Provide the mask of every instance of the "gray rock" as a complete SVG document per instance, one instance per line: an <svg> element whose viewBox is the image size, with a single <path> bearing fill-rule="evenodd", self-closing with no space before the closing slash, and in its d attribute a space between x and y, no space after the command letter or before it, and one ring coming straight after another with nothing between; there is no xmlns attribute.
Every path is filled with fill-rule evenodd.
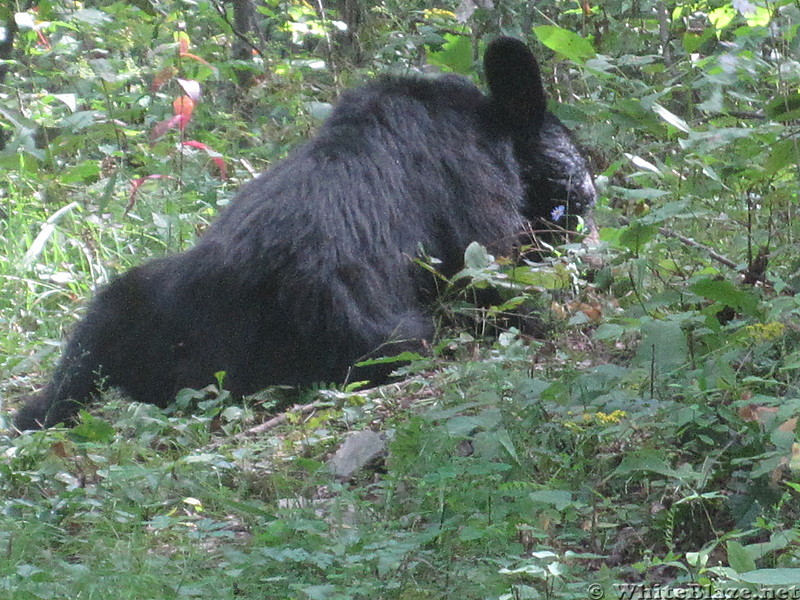
<svg viewBox="0 0 800 600"><path fill-rule="evenodd" d="M385 455L387 444L385 434L367 430L363 430L350 435L328 463L328 468L335 477L345 479L352 477L356 473Z"/></svg>

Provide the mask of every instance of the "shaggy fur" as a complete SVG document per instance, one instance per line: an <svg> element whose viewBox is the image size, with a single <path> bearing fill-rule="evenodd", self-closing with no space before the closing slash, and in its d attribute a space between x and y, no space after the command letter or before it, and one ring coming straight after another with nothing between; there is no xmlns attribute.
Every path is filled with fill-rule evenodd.
<svg viewBox="0 0 800 600"><path fill-rule="evenodd" d="M23 430L69 421L98 391L99 384L120 388L134 400L167 406L182 387L200 388L214 381L214 372L226 371L225 386L237 395L254 392L268 385L342 381L347 377L380 381L388 375L389 366L350 370L361 359L419 349L433 336L429 277L412 262L421 250L440 259L445 276L461 269L464 249L474 240L500 255L511 254L527 219L546 215L555 201L577 197L571 209L586 210L594 199L588 168L561 123L546 111L538 64L521 41L503 37L490 44L485 57L488 96L465 79L449 75L438 79L388 77L346 93L314 139L245 186L193 249L133 268L98 293L72 335L49 385L18 412L16 426Z"/></svg>

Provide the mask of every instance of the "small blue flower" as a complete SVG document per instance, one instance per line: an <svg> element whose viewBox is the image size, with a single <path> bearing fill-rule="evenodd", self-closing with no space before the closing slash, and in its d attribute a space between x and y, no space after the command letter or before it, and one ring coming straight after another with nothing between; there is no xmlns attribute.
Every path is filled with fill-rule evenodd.
<svg viewBox="0 0 800 600"><path fill-rule="evenodd" d="M566 210L564 205L560 205L556 207L551 211L551 218L553 222L558 222L566 214Z"/></svg>

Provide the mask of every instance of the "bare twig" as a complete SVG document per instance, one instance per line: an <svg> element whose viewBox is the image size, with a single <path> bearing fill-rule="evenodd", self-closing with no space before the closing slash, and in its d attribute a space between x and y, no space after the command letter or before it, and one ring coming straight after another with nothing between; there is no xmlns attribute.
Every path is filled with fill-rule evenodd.
<svg viewBox="0 0 800 600"><path fill-rule="evenodd" d="M238 38L260 56L264 57L262 50L258 47L242 32L231 22L224 7L219 4L216 0L212 0L212 4L222 19L230 28L234 35Z"/></svg>
<svg viewBox="0 0 800 600"><path fill-rule="evenodd" d="M290 413L304 415L312 413L319 408L330 404L330 400L320 400L304 405L296 405L263 423L239 433L236 437L244 437L261 434L272 430L286 422Z"/></svg>
<svg viewBox="0 0 800 600"><path fill-rule="evenodd" d="M737 269L737 263L718 253L711 248L692 239L679 234L671 229L664 227L659 227L658 232L665 236L677 239L688 246L702 250L709 255L709 257L732 269ZM630 220L621 216L620 220L623 224L630 225Z"/></svg>

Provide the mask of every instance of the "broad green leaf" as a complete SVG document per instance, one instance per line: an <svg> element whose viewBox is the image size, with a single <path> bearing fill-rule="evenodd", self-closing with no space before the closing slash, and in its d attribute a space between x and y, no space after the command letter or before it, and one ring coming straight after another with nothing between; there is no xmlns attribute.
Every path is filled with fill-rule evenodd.
<svg viewBox="0 0 800 600"><path fill-rule="evenodd" d="M699 552L686 552L686 559L689 565L696 567L704 567L708 562L710 549L706 549Z"/></svg>
<svg viewBox="0 0 800 600"><path fill-rule="evenodd" d="M610 323L602 323L596 330L594 334L594 339L603 340L618 340L625 334L626 330L624 327L618 324Z"/></svg>
<svg viewBox="0 0 800 600"><path fill-rule="evenodd" d="M800 585L800 568L776 568L772 569L761 569L738 575L742 582L757 584L772 585L795 586Z"/></svg>
<svg viewBox="0 0 800 600"><path fill-rule="evenodd" d="M450 34L443 35L447 41L442 45L441 51L429 51L427 57L429 63L440 67L444 70L462 74L471 74L473 71L473 58L472 45L469 37Z"/></svg>
<svg viewBox="0 0 800 600"><path fill-rule="evenodd" d="M116 432L111 424L85 411L80 411L81 424L75 427L68 432L68 437L74 441L79 442L94 442L107 443L113 440Z"/></svg>
<svg viewBox="0 0 800 600"><path fill-rule="evenodd" d="M508 432L505 428L499 428L495 433L498 440L514 461L521 465L514 443Z"/></svg>
<svg viewBox="0 0 800 600"><path fill-rule="evenodd" d="M625 229L621 228L604 227L600 229L599 234L600 240L609 244L609 245L617 247L621 246L620 241L619 241Z"/></svg>
<svg viewBox="0 0 800 600"><path fill-rule="evenodd" d="M514 269L512 276L512 282L520 285L533 286L538 288L555 290L568 288L573 281L569 274L561 270L549 268L542 269L532 268L526 269L524 268Z"/></svg>
<svg viewBox="0 0 800 600"><path fill-rule="evenodd" d="M71 14L70 19L74 21L78 21L90 25L100 25L105 22L113 20L111 16L99 10L90 8L88 9L80 9Z"/></svg>
<svg viewBox="0 0 800 600"><path fill-rule="evenodd" d="M614 197L631 200L651 200L662 197L669 194L670 192L654 188L641 188L629 189L613 186Z"/></svg>
<svg viewBox="0 0 800 600"><path fill-rule="evenodd" d="M466 415L457 415L447 420L445 424L445 428L449 435L457 438L466 437L485 425L484 421L480 416Z"/></svg>
<svg viewBox="0 0 800 600"><path fill-rule="evenodd" d="M745 548L738 542L731 540L726 543L728 561L729 565L738 573L743 573L753 571L756 569L756 565L753 559Z"/></svg>
<svg viewBox="0 0 800 600"><path fill-rule="evenodd" d="M491 254L489 254L485 247L476 242L471 242L465 251L464 255L465 269L483 269L487 267L493 262L494 258Z"/></svg>
<svg viewBox="0 0 800 600"><path fill-rule="evenodd" d="M742 138L749 139L753 137L753 129L745 127L722 127L718 128L711 128L707 131L692 131L687 138L683 138L679 140L680 146L684 149L698 149L704 152L710 152L730 144Z"/></svg>
<svg viewBox="0 0 800 600"><path fill-rule="evenodd" d="M458 539L462 541L471 541L478 540L482 539L487 536L487 529L483 527L466 526L461 528L458 534Z"/></svg>
<svg viewBox="0 0 800 600"><path fill-rule="evenodd" d="M564 490L539 490L530 493L529 496L532 500L552 505L555 509L560 511L563 510L573 503L573 497L571 492Z"/></svg>
<svg viewBox="0 0 800 600"><path fill-rule="evenodd" d="M323 584L321 585L314 585L303 588L301 590L309 600L326 600L336 595L337 587L331 584Z"/></svg>
<svg viewBox="0 0 800 600"><path fill-rule="evenodd" d="M752 316L756 315L759 301L751 292L736 288L733 284L725 280L703 279L693 284L690 289L695 293L703 297L741 311Z"/></svg>
<svg viewBox="0 0 800 600"><path fill-rule="evenodd" d="M153 16L159 15L161 11L157 9L151 0L127 0L130 4L138 8L147 14Z"/></svg>
<svg viewBox="0 0 800 600"><path fill-rule="evenodd" d="M797 91L789 94L776 96L767 103L764 110L768 117L777 122L786 122L800 119L800 92Z"/></svg>
<svg viewBox="0 0 800 600"><path fill-rule="evenodd" d="M764 6L758 6L750 5L752 10L747 12L742 12L748 25L751 27L765 27L770 23L771 17L771 9Z"/></svg>
<svg viewBox="0 0 800 600"><path fill-rule="evenodd" d="M653 104L653 111L669 124L683 132L687 133L691 132L691 129L685 121L659 104Z"/></svg>
<svg viewBox="0 0 800 600"><path fill-rule="evenodd" d="M717 30L713 27L708 27L700 34L688 32L682 37L682 44L685 50L690 53L696 52L708 40L715 36Z"/></svg>
<svg viewBox="0 0 800 600"><path fill-rule="evenodd" d="M730 25L736 15L736 11L730 4L726 4L709 12L708 17L712 24L719 30L723 29Z"/></svg>
<svg viewBox="0 0 800 600"><path fill-rule="evenodd" d="M792 139L788 139L777 142L771 149L764 168L767 173L774 174L789 166L794 166L796 162L800 162L800 157L796 155L798 146L796 140Z"/></svg>
<svg viewBox="0 0 800 600"><path fill-rule="evenodd" d="M654 364L659 373L668 372L678 367L686 362L688 354L688 347L685 333L679 323L671 320L660 320L643 317L641 329L642 337L636 356L639 364L646 368L651 364Z"/></svg>
<svg viewBox="0 0 800 600"><path fill-rule="evenodd" d="M696 217L697 213L691 209L690 204L688 200L676 200L664 204L658 208L653 210L642 219L650 223L657 223L671 218L687 216Z"/></svg>
<svg viewBox="0 0 800 600"><path fill-rule="evenodd" d="M581 64L587 60L595 57L596 53L590 41L573 32L554 25L544 25L533 28L533 31L541 43L551 49L563 55L574 62Z"/></svg>
<svg viewBox="0 0 800 600"><path fill-rule="evenodd" d="M636 472L652 472L674 478L677 478L678 474L675 470L671 468L665 459L665 454L655 450L644 450L626 455L619 466L613 471L617 475L624 476Z"/></svg>
<svg viewBox="0 0 800 600"><path fill-rule="evenodd" d="M93 180L99 177L101 170L99 163L92 161L85 161L65 171L61 178L62 183L75 183Z"/></svg>
<svg viewBox="0 0 800 600"><path fill-rule="evenodd" d="M88 61L93 72L104 81L108 83L114 83L118 80L117 72L109 60L102 58L94 59Z"/></svg>
<svg viewBox="0 0 800 600"><path fill-rule="evenodd" d="M758 560L770 553L778 550L782 550L795 542L800 537L800 533L796 533L793 531L779 531L772 534L769 541L756 543L745 546L749 556L754 560Z"/></svg>
<svg viewBox="0 0 800 600"><path fill-rule="evenodd" d="M619 244L637 254L642 250L644 246L654 238L658 232L658 227L651 225L644 225L640 223L634 223L624 229L619 237Z"/></svg>
<svg viewBox="0 0 800 600"><path fill-rule="evenodd" d="M655 165L639 156L625 153L626 155L633 163L637 167L644 170L652 172L658 175L662 175L660 169Z"/></svg>

